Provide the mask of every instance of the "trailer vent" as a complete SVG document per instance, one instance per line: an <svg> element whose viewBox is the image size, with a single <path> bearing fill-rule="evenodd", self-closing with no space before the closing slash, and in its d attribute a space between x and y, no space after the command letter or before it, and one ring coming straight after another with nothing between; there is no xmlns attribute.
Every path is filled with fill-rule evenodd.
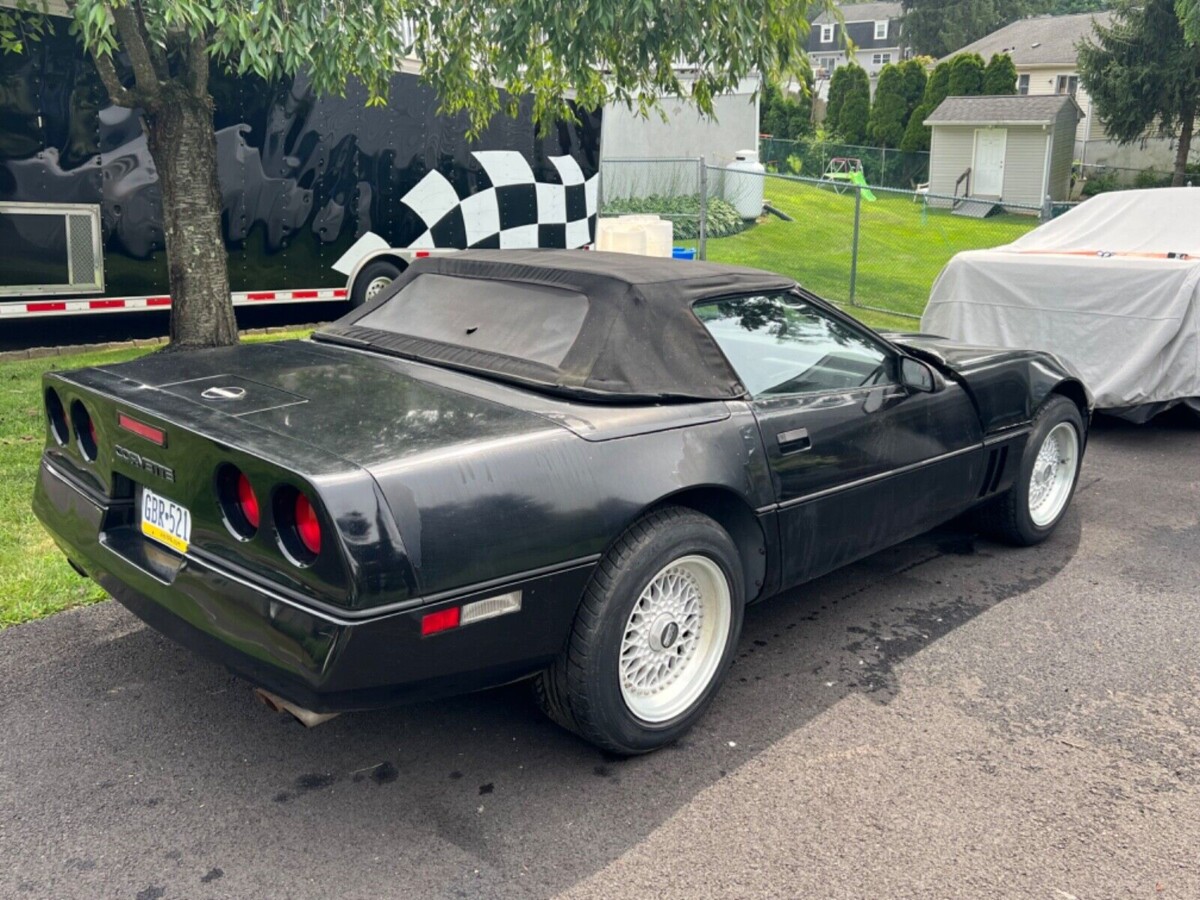
<svg viewBox="0 0 1200 900"><path fill-rule="evenodd" d="M94 216L74 213L67 216L68 249L70 266L70 283L92 285L97 267L96 246L94 238Z"/></svg>

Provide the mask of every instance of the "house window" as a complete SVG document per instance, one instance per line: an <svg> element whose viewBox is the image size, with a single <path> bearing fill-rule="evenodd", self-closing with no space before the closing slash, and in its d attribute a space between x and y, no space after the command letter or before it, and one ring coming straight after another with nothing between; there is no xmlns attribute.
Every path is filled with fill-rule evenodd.
<svg viewBox="0 0 1200 900"><path fill-rule="evenodd" d="M820 40L821 43L831 43L834 38L834 25L830 24L828 25L821 25Z"/></svg>
<svg viewBox="0 0 1200 900"><path fill-rule="evenodd" d="M1017 92L1021 95L1029 95L1029 90L1030 78L1029 74L1021 74L1018 76L1017 87Z"/></svg>
<svg viewBox="0 0 1200 900"><path fill-rule="evenodd" d="M1078 85L1078 75L1058 75L1056 83L1055 94L1070 94L1073 98L1076 94Z"/></svg>
<svg viewBox="0 0 1200 900"><path fill-rule="evenodd" d="M874 38L877 40L886 39L888 35L888 28L889 24L887 20L882 21L876 21L874 24Z"/></svg>
<svg viewBox="0 0 1200 900"><path fill-rule="evenodd" d="M880 66L891 63L892 55L889 51L884 53L874 53L872 59L873 65Z"/></svg>

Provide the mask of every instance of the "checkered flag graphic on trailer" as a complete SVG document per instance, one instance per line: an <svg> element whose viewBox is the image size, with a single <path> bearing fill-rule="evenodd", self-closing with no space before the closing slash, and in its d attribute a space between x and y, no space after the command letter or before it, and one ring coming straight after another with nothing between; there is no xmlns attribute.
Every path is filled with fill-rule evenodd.
<svg viewBox="0 0 1200 900"><path fill-rule="evenodd" d="M558 182L537 181L527 159L518 151L477 151L472 154L480 164L489 186L463 198L439 171L431 171L400 200L424 222L426 229L408 249L459 247L490 249L517 249L542 247L577 248L592 242L597 212L598 175L586 179L577 161L571 156L548 157L558 175Z"/></svg>

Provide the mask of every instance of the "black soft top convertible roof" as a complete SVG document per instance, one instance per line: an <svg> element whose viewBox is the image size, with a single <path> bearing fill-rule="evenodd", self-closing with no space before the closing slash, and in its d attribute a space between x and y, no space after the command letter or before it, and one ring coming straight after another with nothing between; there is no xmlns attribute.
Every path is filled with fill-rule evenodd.
<svg viewBox="0 0 1200 900"><path fill-rule="evenodd" d="M316 339L359 345L574 396L602 400L723 399L744 397L746 389L692 308L697 301L724 297L785 292L796 286L793 280L766 271L700 262L573 250L478 250L417 260L374 300L315 334ZM565 351L547 362L547 354L496 352L488 342L489 333L511 333L515 325L537 335L546 328L543 306L500 303L481 290L480 281L502 282L542 293L542 305L559 297L581 310L582 320L564 339L561 327L554 336L564 342ZM437 292L421 303L434 303L439 295L454 303L459 322L470 322L447 339L405 333L404 317L393 317L386 328L374 327L387 317L386 305L425 275L446 276L426 280L437 285Z"/></svg>

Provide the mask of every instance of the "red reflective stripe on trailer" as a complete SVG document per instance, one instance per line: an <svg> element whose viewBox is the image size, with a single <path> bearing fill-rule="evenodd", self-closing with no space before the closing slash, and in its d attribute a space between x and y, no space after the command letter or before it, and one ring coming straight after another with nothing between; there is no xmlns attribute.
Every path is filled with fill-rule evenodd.
<svg viewBox="0 0 1200 900"><path fill-rule="evenodd" d="M126 301L122 299L115 299L113 300L94 300L88 301L89 309L99 309L122 308L126 306Z"/></svg>
<svg viewBox="0 0 1200 900"><path fill-rule="evenodd" d="M319 291L315 290L306 290L302 291L296 291L292 292L292 299L316 299L319 295Z"/></svg>
<svg viewBox="0 0 1200 900"><path fill-rule="evenodd" d="M419 250L414 253L416 258L426 258L430 256L429 251Z"/></svg>
<svg viewBox="0 0 1200 900"><path fill-rule="evenodd" d="M146 301L146 305L151 307L168 306L171 304L171 299L168 295L167 297L149 297Z"/></svg>
<svg viewBox="0 0 1200 900"><path fill-rule="evenodd" d="M43 312L66 311L66 302L44 302L42 303L32 303L26 304L26 311L31 313L38 312Z"/></svg>
<svg viewBox="0 0 1200 900"><path fill-rule="evenodd" d="M251 301L257 301L272 300L276 299L276 292L261 292L259 293L250 293L246 294L246 298Z"/></svg>
<svg viewBox="0 0 1200 900"><path fill-rule="evenodd" d="M335 289L333 295L335 299L343 299L347 297L348 293L346 289Z"/></svg>

